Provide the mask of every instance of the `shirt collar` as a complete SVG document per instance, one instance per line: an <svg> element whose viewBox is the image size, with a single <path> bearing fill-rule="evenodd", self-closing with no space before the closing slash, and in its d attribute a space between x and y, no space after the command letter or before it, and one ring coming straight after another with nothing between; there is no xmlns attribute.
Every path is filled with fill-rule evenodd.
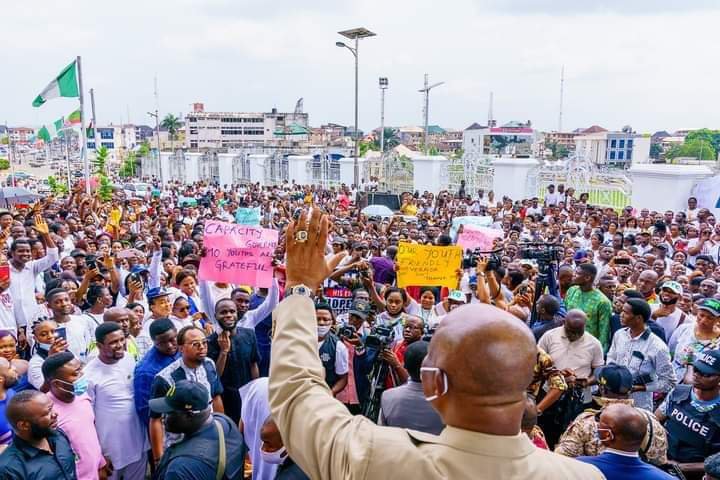
<svg viewBox="0 0 720 480"><path fill-rule="evenodd" d="M511 436L491 435L457 428L447 425L439 436L411 430L405 430L409 435L418 440L427 443L432 443L450 446L461 451L502 458L521 458L533 453L536 447L523 432Z"/></svg>
<svg viewBox="0 0 720 480"><path fill-rule="evenodd" d="M27 458L33 458L41 454L45 454L52 455L52 453L38 448L32 445L28 442L16 435L15 435L13 439L13 443L18 450ZM47 439L54 452L55 450L56 438L58 434L57 432L52 432L48 435Z"/></svg>
<svg viewBox="0 0 720 480"><path fill-rule="evenodd" d="M604 451L604 453L609 453L625 457L639 457L638 452L631 452L614 449L607 447Z"/></svg>

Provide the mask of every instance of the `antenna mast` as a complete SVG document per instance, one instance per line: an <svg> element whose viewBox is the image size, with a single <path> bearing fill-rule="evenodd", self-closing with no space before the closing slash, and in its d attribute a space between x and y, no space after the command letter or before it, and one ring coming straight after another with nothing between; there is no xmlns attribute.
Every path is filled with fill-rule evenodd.
<svg viewBox="0 0 720 480"><path fill-rule="evenodd" d="M560 96L559 115L558 128L558 132L562 132L563 110L564 85L564 64L561 69L560 90Z"/></svg>

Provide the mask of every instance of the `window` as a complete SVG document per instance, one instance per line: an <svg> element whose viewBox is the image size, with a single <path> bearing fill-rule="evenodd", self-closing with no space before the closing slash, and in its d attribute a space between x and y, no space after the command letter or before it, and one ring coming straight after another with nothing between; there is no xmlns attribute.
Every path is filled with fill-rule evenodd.
<svg viewBox="0 0 720 480"><path fill-rule="evenodd" d="M101 146L103 146L110 149L114 149L114 143L112 142L103 142L102 141Z"/></svg>
<svg viewBox="0 0 720 480"><path fill-rule="evenodd" d="M100 130L100 135L101 139L112 139L114 138L113 133L114 133L113 130L103 129L104 130Z"/></svg>
<svg viewBox="0 0 720 480"><path fill-rule="evenodd" d="M611 148L616 148L616 141L617 140L613 139L611 141Z"/></svg>
<svg viewBox="0 0 720 480"><path fill-rule="evenodd" d="M87 146L89 150L90 149L95 149L96 147L96 146L95 142L88 142Z"/></svg>
<svg viewBox="0 0 720 480"><path fill-rule="evenodd" d="M190 147L193 148L197 148L198 146L198 145L197 141L191 141L190 143Z"/></svg>
<svg viewBox="0 0 720 480"><path fill-rule="evenodd" d="M619 148L623 149L624 147L625 149L625 139L620 139L619 142Z"/></svg>
<svg viewBox="0 0 720 480"><path fill-rule="evenodd" d="M610 151L609 156L610 160L615 160L616 156L616 152L614 151Z"/></svg>
<svg viewBox="0 0 720 480"><path fill-rule="evenodd" d="M619 160L623 160L624 158L624 154L625 152L621 150L621 151L618 152L618 158Z"/></svg>
<svg viewBox="0 0 720 480"><path fill-rule="evenodd" d="M628 139L627 142L627 147L628 149L632 149L633 145L633 139Z"/></svg>
<svg viewBox="0 0 720 480"><path fill-rule="evenodd" d="M631 160L632 158L632 150L630 149L628 150L627 151L626 158L627 160Z"/></svg>
<svg viewBox="0 0 720 480"><path fill-rule="evenodd" d="M192 134L197 134L198 132L197 128L190 128L189 133Z"/></svg>
<svg viewBox="0 0 720 480"><path fill-rule="evenodd" d="M197 121L197 117L186 117L188 118L188 122L193 123Z"/></svg>

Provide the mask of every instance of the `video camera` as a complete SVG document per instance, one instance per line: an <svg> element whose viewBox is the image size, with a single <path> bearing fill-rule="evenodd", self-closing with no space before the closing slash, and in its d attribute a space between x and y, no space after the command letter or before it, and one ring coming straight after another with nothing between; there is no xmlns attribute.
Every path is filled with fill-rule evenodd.
<svg viewBox="0 0 720 480"><path fill-rule="evenodd" d="M338 330L338 336L343 337L350 338L354 336L356 332L356 331L355 327L349 324L345 324L347 325L342 325Z"/></svg>
<svg viewBox="0 0 720 480"><path fill-rule="evenodd" d="M376 325L372 329L369 335L365 339L365 344L366 348L380 351L390 346L394 339L394 329L392 326Z"/></svg>
<svg viewBox="0 0 720 480"><path fill-rule="evenodd" d="M519 254L522 259L536 260L538 265L538 270L542 273L547 273L550 264L559 262L563 259L564 249L561 245L555 243L535 242L521 242Z"/></svg>
<svg viewBox="0 0 720 480"><path fill-rule="evenodd" d="M504 249L500 248L492 251L482 251L479 249L469 250L471 249L466 250L463 257L462 266L463 269L468 269L476 267L478 260L484 256L488 256L488 263L485 271L496 271L501 265L501 255Z"/></svg>

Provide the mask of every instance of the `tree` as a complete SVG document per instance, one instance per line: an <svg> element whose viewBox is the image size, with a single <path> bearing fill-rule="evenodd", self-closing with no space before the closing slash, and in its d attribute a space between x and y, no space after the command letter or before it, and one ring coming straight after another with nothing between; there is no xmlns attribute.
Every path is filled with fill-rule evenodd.
<svg viewBox="0 0 720 480"><path fill-rule="evenodd" d="M123 178L134 177L136 168L136 152L130 152L125 159L122 164L119 171L119 176Z"/></svg>
<svg viewBox="0 0 720 480"><path fill-rule="evenodd" d="M662 148L661 144L657 143L653 143L650 147L650 151L649 156L654 159L659 159L661 154L662 154Z"/></svg>
<svg viewBox="0 0 720 480"><path fill-rule="evenodd" d="M708 141L703 139L696 139L688 141L686 137L685 142L680 145L676 145L670 148L666 154L666 158L671 160L680 157L685 157L694 158L700 160L716 160L717 156L716 151L712 144Z"/></svg>
<svg viewBox="0 0 720 480"><path fill-rule="evenodd" d="M168 131L169 137L171 144L171 151L174 150L174 145L173 143L180 128L180 119L172 114L167 114L163 119L160 125Z"/></svg>
<svg viewBox="0 0 720 480"><path fill-rule="evenodd" d="M378 151L380 147L376 147L373 142L369 141L364 142L360 141L358 149L359 153L359 157L364 157L368 151L372 150L374 151Z"/></svg>
<svg viewBox="0 0 720 480"><path fill-rule="evenodd" d="M9 145L9 135L7 135L0 139L0 144L7 145Z"/></svg>
<svg viewBox="0 0 720 480"><path fill-rule="evenodd" d="M48 184L54 196L60 196L68 193L68 188L66 184L57 181L54 176L48 176Z"/></svg>
<svg viewBox="0 0 720 480"><path fill-rule="evenodd" d="M383 131L384 131L384 151L388 151L394 148L400 144L400 140L397 135L397 131L393 128L385 127ZM375 137L373 144L375 146L374 150L380 151L380 132Z"/></svg>
<svg viewBox="0 0 720 480"><path fill-rule="evenodd" d="M0 170L6 170L10 168L10 164L8 159L2 158L0 158Z"/></svg>
<svg viewBox="0 0 720 480"><path fill-rule="evenodd" d="M556 160L567 157L568 154L568 150L566 146L555 142L548 142L546 145L551 152L551 159Z"/></svg>
<svg viewBox="0 0 720 480"><path fill-rule="evenodd" d="M688 133L685 139L685 143L692 142L698 140L703 140L709 142L712 146L716 152L720 150L720 130L699 129Z"/></svg>
<svg viewBox="0 0 720 480"><path fill-rule="evenodd" d="M94 161L95 171L96 174L105 175L107 166L107 158L109 154L108 148L102 145L96 150L96 157Z"/></svg>
<svg viewBox="0 0 720 480"><path fill-rule="evenodd" d="M97 190L98 195L102 201L107 202L112 201L112 194L113 190L109 179L105 175L101 175L100 178L99 186Z"/></svg>
<svg viewBox="0 0 720 480"><path fill-rule="evenodd" d="M137 156L141 158L146 158L149 156L151 148L149 142L145 139L140 145L138 149Z"/></svg>

